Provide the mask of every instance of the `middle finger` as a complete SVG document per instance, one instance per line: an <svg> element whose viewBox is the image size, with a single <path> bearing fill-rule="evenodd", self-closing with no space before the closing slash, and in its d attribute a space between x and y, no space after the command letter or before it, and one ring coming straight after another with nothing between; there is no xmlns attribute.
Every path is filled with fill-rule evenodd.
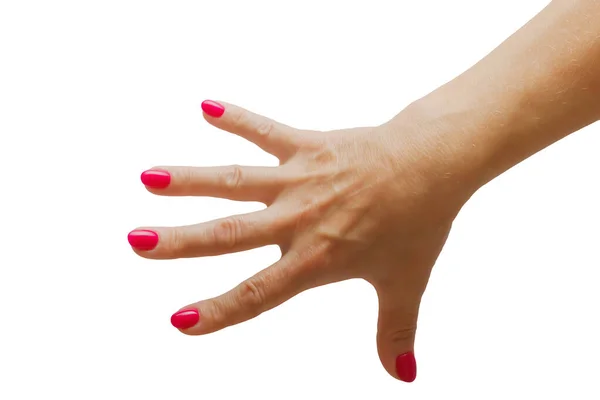
<svg viewBox="0 0 600 400"><path fill-rule="evenodd" d="M280 192L287 180L281 167L262 167L230 165L232 166L204 167L156 167L142 173L141 178L142 182L150 192L157 195L174 196L204 196L222 198L239 201L256 201L268 203Z"/></svg>

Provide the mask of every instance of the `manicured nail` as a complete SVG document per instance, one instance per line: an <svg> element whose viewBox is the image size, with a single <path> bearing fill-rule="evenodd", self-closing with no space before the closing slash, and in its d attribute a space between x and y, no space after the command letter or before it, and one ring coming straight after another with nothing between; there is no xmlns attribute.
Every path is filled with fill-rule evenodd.
<svg viewBox="0 0 600 400"><path fill-rule="evenodd" d="M171 323L175 328L182 329L187 329L192 327L198 323L199 319L199 314L197 310L193 309L191 310L182 310L177 312L171 316Z"/></svg>
<svg viewBox="0 0 600 400"><path fill-rule="evenodd" d="M224 114L225 108L220 104L214 101L210 100L206 100L202 102L201 106L203 111L208 115L216 118L220 117Z"/></svg>
<svg viewBox="0 0 600 400"><path fill-rule="evenodd" d="M130 245L134 248L138 250L151 250L155 248L159 240L158 235L156 232L149 230L132 230L128 235L128 240Z"/></svg>
<svg viewBox="0 0 600 400"><path fill-rule="evenodd" d="M396 372L399 379L405 382L413 382L416 378L417 369L416 365L416 361L413 352L410 352L400 355L396 358Z"/></svg>
<svg viewBox="0 0 600 400"><path fill-rule="evenodd" d="M144 185L149 187L158 189L165 188L170 184L171 178L169 172L161 170L146 170L141 175L141 180Z"/></svg>

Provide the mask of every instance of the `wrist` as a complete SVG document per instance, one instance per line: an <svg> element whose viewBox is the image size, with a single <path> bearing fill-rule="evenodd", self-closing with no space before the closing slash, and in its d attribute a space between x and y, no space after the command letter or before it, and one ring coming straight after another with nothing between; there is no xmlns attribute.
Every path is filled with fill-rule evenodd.
<svg viewBox="0 0 600 400"><path fill-rule="evenodd" d="M413 176L422 183L422 190L427 192L446 203L457 212L462 206L485 182L483 171L486 166L485 159L480 152L474 151L473 146L468 139L469 135L464 128L469 124L457 124L452 114L447 112L450 108L440 105L441 98L426 97L412 103L382 127L384 133L391 141L385 141L393 159L406 161L410 163Z"/></svg>
<svg viewBox="0 0 600 400"><path fill-rule="evenodd" d="M493 128L476 116L475 107L467 106L467 99L459 99L456 95L450 96L441 92L434 92L412 103L388 123L396 134L402 138L402 145L417 153L415 159L425 160L428 165L425 169L433 184L441 188L444 194L456 195L466 200L483 185L501 173L497 160L495 160L493 146L489 141L496 133L492 132Z"/></svg>
<svg viewBox="0 0 600 400"><path fill-rule="evenodd" d="M433 144L447 169L447 174L453 176L463 184L469 192L473 192L523 159L515 147L503 141L510 136L509 132L516 126L515 117L518 102L508 100L504 101L498 96L494 96L494 102L478 95L477 91L455 82L450 83L414 102L406 109L421 126L421 132L426 132L429 141Z"/></svg>
<svg viewBox="0 0 600 400"><path fill-rule="evenodd" d="M413 103L394 119L406 119L402 114L407 114L422 127L420 132L426 132L427 140L439 149L439 154L450 173L466 184L473 192L502 173L549 145L580 128L560 107L547 107L544 93L536 88L519 88L510 86L510 80L491 82L489 78L475 70L471 70Z"/></svg>
<svg viewBox="0 0 600 400"><path fill-rule="evenodd" d="M598 38L597 19L581 18L584 8L588 15L597 15L598 3L586 2L574 7L573 2L553 2L542 13L467 71L408 107L406 111L434 131L438 146L451 154L449 162L456 174L473 183L476 187L484 184L525 159L566 136L600 119L600 74L592 67L600 62L600 48ZM565 25L568 20L581 22ZM568 36L579 38L574 42Z"/></svg>

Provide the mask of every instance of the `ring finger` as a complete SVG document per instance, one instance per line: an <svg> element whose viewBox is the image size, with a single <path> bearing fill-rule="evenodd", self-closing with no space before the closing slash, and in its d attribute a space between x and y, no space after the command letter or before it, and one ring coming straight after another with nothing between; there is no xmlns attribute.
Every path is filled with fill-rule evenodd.
<svg viewBox="0 0 600 400"><path fill-rule="evenodd" d="M268 207L267 209L246 214L232 216L194 225L175 227L149 227L137 228L129 233L128 240L133 249L139 256L152 259L167 259L186 258L218 255L243 251L277 243L277 238L281 235L282 225L275 212Z"/></svg>

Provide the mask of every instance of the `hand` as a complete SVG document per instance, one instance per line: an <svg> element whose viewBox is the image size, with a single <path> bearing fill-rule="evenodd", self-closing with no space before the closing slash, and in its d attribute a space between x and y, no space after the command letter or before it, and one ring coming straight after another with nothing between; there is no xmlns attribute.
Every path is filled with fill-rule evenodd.
<svg viewBox="0 0 600 400"><path fill-rule="evenodd" d="M268 206L264 210L189 226L140 228L128 234L130 243L139 256L155 259L209 256L237 252L272 244L279 245L283 254L280 260L221 296L186 306L172 317L172 323L186 334L197 335L210 333L255 317L307 289L352 278L363 278L374 286L379 297L378 350L383 367L393 376L407 382L415 380L416 370L413 347L420 301L433 266L446 240L453 220L468 196L467 191L456 188L448 162L435 138L442 128L437 124L424 123L418 113L408 108L391 121L378 127L360 128L323 132L297 130L229 104L206 101L203 105L205 119L212 125L249 140L280 159L279 167L158 167L141 174L148 191L158 195L179 196L209 196L242 201L260 201Z"/></svg>

